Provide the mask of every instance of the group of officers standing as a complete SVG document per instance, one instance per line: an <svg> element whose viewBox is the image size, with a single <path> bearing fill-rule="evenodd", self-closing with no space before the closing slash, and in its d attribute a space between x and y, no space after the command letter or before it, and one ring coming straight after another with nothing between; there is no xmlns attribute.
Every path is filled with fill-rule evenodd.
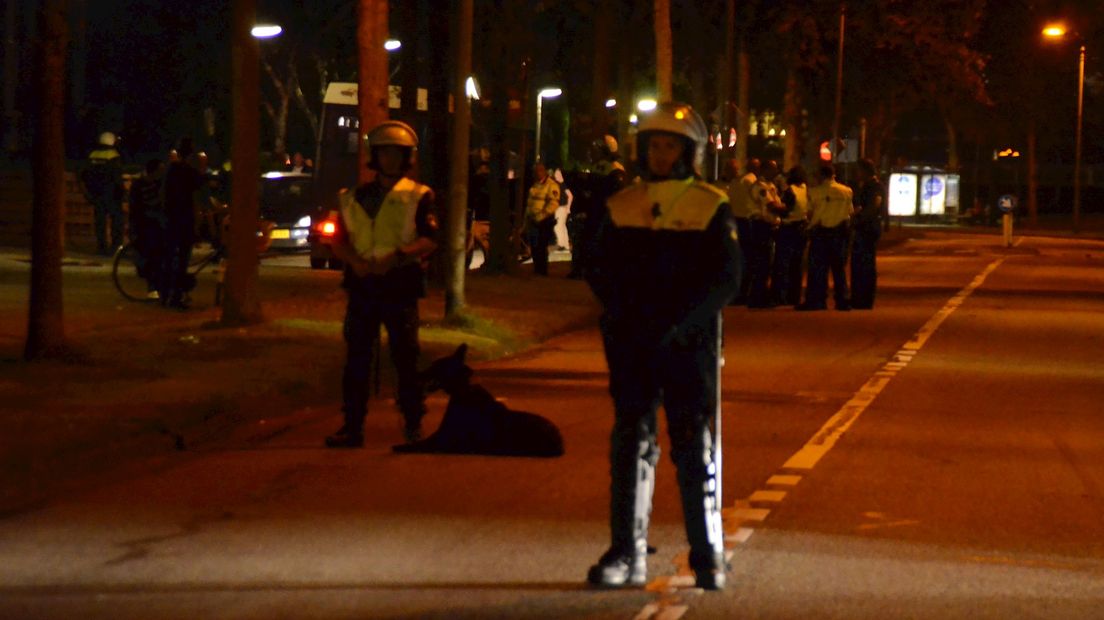
<svg viewBox="0 0 1104 620"><path fill-rule="evenodd" d="M822 163L815 170L811 187L803 169L797 165L782 176L775 161L762 162L753 158L748 160L744 175L733 174L728 189L730 204L740 232L740 244L747 268L734 303L758 309L790 304L800 311L827 309L828 275L832 275L834 307L838 310L873 308L876 289L876 249L885 215L885 190L870 159L858 162L858 184L855 190L839 182L832 163ZM808 275L804 301L801 296L806 263ZM846 270L850 254L850 287ZM732 161L733 173L738 162Z"/></svg>
<svg viewBox="0 0 1104 620"><path fill-rule="evenodd" d="M585 278L603 309L599 323L608 369L614 416L610 438L609 547L587 571L586 580L595 587L643 586L647 581L648 531L659 455L657 413L663 405L689 546L688 562L698 588L722 590L727 581L721 513L719 423L723 309L736 298L754 308L785 302L803 310L825 309L828 271L834 275L836 309L872 308L876 276L874 258L885 194L869 160L861 162L858 193L837 181L831 164L820 165L809 188L799 167L780 180L776 164L750 160L746 174L734 179L726 192L700 178L709 135L702 118L686 104L664 103L638 124L637 181L621 189L625 168L612 159L602 164L591 196L581 196L586 225L576 231L577 273ZM389 120L367 133L368 164L376 173L374 181L343 192L335 252L345 263L348 304L344 328L347 354L343 383L344 425L324 442L330 448L358 448L364 446L363 427L368 404L366 387L381 325L387 329L398 381L396 402L403 415L406 440L420 438L425 395L418 385L418 298L424 296L425 259L437 248L438 227L432 190L408 178L416 160L418 138L412 127ZM559 203L559 188L540 166L527 210L534 247L534 271L546 274L547 258L537 253L550 245L549 220ZM807 238L809 279L804 301L799 301ZM849 294L845 269L850 244L853 286Z"/></svg>

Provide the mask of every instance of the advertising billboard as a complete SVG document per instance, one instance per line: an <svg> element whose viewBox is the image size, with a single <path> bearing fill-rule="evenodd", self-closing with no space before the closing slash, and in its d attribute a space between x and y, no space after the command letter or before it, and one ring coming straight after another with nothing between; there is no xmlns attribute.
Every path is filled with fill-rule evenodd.
<svg viewBox="0 0 1104 620"><path fill-rule="evenodd" d="M917 204L917 175L909 173L894 173L890 175L888 194L888 211L890 216L912 216L916 214Z"/></svg>
<svg viewBox="0 0 1104 620"><path fill-rule="evenodd" d="M947 180L945 174L927 174L920 177L920 192L919 213L923 215L941 215L945 213L947 193Z"/></svg>

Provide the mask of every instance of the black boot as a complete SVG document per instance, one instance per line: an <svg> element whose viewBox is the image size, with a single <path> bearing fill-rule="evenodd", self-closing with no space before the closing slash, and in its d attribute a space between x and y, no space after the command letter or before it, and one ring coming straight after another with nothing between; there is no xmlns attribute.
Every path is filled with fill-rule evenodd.
<svg viewBox="0 0 1104 620"><path fill-rule="evenodd" d="M724 558L723 527L716 490L716 478L719 473L715 467L709 430L705 429L695 433L688 446L681 447L674 455L678 466L677 476L682 500L686 532L690 546L689 563L696 576L696 585L707 590L719 590L724 589L726 564Z"/></svg>
<svg viewBox="0 0 1104 620"><path fill-rule="evenodd" d="M707 590L723 590L726 584L726 572L727 566L722 552L701 558L691 556L690 565L695 574L695 583L697 587Z"/></svg>
<svg viewBox="0 0 1104 620"><path fill-rule="evenodd" d="M587 581L594 586L607 587L642 586L647 582L646 558L648 553L647 536L654 488L655 466L658 459L658 449L652 439L640 441L618 441L615 433L611 453L611 513L610 520L612 545L588 571Z"/></svg>
<svg viewBox="0 0 1104 620"><path fill-rule="evenodd" d="M363 447L363 435L360 433L350 433L347 426L343 426L335 433L325 438L325 446L329 448L359 448Z"/></svg>
<svg viewBox="0 0 1104 620"><path fill-rule="evenodd" d="M588 571L587 582L595 586L606 587L643 586L647 581L647 543L641 539L638 544L634 544L633 548L628 550L612 547L603 554L595 565L591 566Z"/></svg>

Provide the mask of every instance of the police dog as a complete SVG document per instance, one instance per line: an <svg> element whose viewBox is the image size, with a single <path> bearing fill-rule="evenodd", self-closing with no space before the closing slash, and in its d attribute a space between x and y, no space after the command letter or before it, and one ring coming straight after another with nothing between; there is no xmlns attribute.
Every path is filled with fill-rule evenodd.
<svg viewBox="0 0 1104 620"><path fill-rule="evenodd" d="M496 400L486 389L470 382L474 370L465 364L467 345L463 344L452 354L435 361L419 375L428 394L442 388L450 397L442 422L437 431L425 439L392 447L396 453L440 453L506 456L548 457L560 456L564 453L562 437L557 427L549 420L536 414L512 410Z"/></svg>

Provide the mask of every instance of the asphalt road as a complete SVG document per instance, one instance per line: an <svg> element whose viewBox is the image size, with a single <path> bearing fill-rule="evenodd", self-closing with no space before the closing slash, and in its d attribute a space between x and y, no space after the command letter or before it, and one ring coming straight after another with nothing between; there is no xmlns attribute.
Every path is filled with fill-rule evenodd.
<svg viewBox="0 0 1104 620"><path fill-rule="evenodd" d="M249 429L189 452L133 465L114 482L46 508L0 520L0 618L966 618L1104 618L1104 242L1027 238L1005 249L991 236L933 235L905 243L880 258L880 295L874 311L798 313L788 309L726 311L724 389L724 513L731 554L730 588L721 593L702 593L686 586L684 537L665 437L652 528L651 582L646 589L600 593L582 586L585 569L607 546L605 452L611 414L598 335L590 330L566 335L527 355L478 366L476 379L514 408L542 413L561 426L568 454L554 460L392 454L385 438L395 437L393 416L369 416L365 450L328 452L317 447L333 421L302 411L284 421L280 432L259 435ZM433 396L427 427L438 421L445 400Z"/></svg>

